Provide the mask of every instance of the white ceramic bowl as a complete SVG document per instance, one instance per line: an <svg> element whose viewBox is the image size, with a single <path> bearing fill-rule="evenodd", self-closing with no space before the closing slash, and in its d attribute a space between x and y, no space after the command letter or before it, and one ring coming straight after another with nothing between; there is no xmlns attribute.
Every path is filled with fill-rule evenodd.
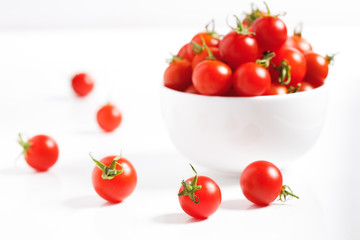
<svg viewBox="0 0 360 240"><path fill-rule="evenodd" d="M237 173L250 163L257 160L268 160L282 168L304 154L315 142L319 135L325 118L327 106L327 88L326 84L314 90L292 94L270 96L248 97L217 97L192 94L177 91L161 86L161 102L163 115L171 139L177 150L190 161L211 169Z"/></svg>

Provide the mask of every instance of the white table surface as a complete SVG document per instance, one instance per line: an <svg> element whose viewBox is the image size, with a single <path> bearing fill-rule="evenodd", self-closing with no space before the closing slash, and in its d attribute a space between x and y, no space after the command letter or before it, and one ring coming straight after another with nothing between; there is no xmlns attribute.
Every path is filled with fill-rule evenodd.
<svg viewBox="0 0 360 240"><path fill-rule="evenodd" d="M158 92L169 51L174 53L198 31L197 29L114 29L11 31L0 31L0 153L0 239L98 239L102 237L118 239L179 239L199 237L205 239L360 239L359 222L358 187L360 115L359 110L360 74L354 46L358 46L356 28L341 28L348 37L334 35L330 27L307 28L307 37L320 54L339 52L335 65L331 67L328 81L330 89L328 115L323 131L316 145L301 159L283 171L284 183L289 184L302 199L293 199L285 203L276 202L265 208L257 208L245 199L240 190L239 177L217 173L195 165L200 175L207 175L217 181L222 191L223 202L218 211L207 220L197 221L186 215L179 206L177 196L181 180L193 175L187 160L176 152L169 139L162 119ZM87 153L91 152L98 158L119 153L121 149L125 157L132 161L138 171L138 184L134 193L122 203L113 205L109 204L97 195L91 186L91 172L94 165ZM45 173L38 173L27 166L22 157L16 160L22 149L16 142L19 131L27 138L41 133L50 135L57 141L60 149L60 156L55 166ZM123 123L118 130L110 134L103 133L96 124L95 115L98 108L108 101L117 104L123 113ZM96 79L95 90L85 100L75 97L70 87L70 77L78 71L86 71Z"/></svg>

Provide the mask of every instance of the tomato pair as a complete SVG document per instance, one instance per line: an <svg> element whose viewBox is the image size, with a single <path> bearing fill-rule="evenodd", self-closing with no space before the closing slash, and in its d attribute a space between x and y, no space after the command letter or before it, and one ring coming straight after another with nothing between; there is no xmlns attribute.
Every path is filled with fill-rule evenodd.
<svg viewBox="0 0 360 240"><path fill-rule="evenodd" d="M122 115L119 109L115 105L108 103L100 108L97 113L96 119L98 124L103 131L107 132L111 132L115 130L121 123L122 119ZM72 79L72 87L75 93L80 97L84 97L88 95L92 90L94 86L94 82L93 78L89 75L85 73L80 73L75 75ZM179 76L182 78L184 76Z"/></svg>

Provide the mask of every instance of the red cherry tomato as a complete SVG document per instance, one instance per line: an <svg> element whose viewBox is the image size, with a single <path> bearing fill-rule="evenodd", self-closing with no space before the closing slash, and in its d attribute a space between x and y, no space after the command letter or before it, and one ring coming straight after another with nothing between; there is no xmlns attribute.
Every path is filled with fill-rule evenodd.
<svg viewBox="0 0 360 240"><path fill-rule="evenodd" d="M299 91L308 91L314 89L314 88L310 83L303 81L302 81L300 86Z"/></svg>
<svg viewBox="0 0 360 240"><path fill-rule="evenodd" d="M92 183L94 188L98 195L109 202L118 203L122 201L126 198L131 195L135 188L137 183L137 175L134 167L131 162L126 159L119 156L108 156L98 161L92 157L97 166L94 167L92 174Z"/></svg>
<svg viewBox="0 0 360 240"><path fill-rule="evenodd" d="M72 87L74 91L79 97L83 97L89 94L92 90L94 86L94 82L93 80L88 74L84 73L80 73L76 75L75 75L72 80Z"/></svg>
<svg viewBox="0 0 360 240"><path fill-rule="evenodd" d="M200 52L200 53L195 55L192 62L192 69L196 69L194 68L201 62L205 60L209 57L209 54L207 50L205 49ZM218 59L220 58L219 49L220 48L213 47L209 47L209 49L215 58Z"/></svg>
<svg viewBox="0 0 360 240"><path fill-rule="evenodd" d="M266 95L280 95L287 94L288 92L287 88L283 85L281 85L278 83L271 83L271 85L269 89L263 94Z"/></svg>
<svg viewBox="0 0 360 240"><path fill-rule="evenodd" d="M276 17L270 16L262 16L255 20L251 25L250 31L255 33L255 38L258 43L260 48L267 51L275 51L279 49L285 42L287 38L287 29L285 23L280 19Z"/></svg>
<svg viewBox="0 0 360 240"><path fill-rule="evenodd" d="M211 215L216 212L219 207L221 203L221 191L219 187L214 180L208 177L204 176L197 176L195 169L191 166L196 175L190 178L185 181L182 181L182 185L179 190L178 197L180 205L184 212L193 217L199 219L203 219L207 218Z"/></svg>
<svg viewBox="0 0 360 240"><path fill-rule="evenodd" d="M240 177L240 184L242 191L244 195L247 199L255 204L262 206L266 206L272 202L278 197L280 197L280 200L285 200L288 195L298 198L296 195L294 195L289 187L285 185L283 187L283 180L282 175L279 169L273 164L267 161L257 161L248 165L243 171Z"/></svg>
<svg viewBox="0 0 360 240"><path fill-rule="evenodd" d="M203 45L204 42L208 47L219 47L220 40L217 37L215 33L206 32L202 32L197 34L192 38L192 42L194 42L200 45Z"/></svg>
<svg viewBox="0 0 360 240"><path fill-rule="evenodd" d="M328 74L328 70L329 58L324 57L316 53L312 52L308 52L303 55L305 56L307 69L306 74L304 78L304 81L311 83L315 88L320 86L323 85L326 78Z"/></svg>
<svg viewBox="0 0 360 240"><path fill-rule="evenodd" d="M270 88L271 82L271 78L269 73L267 69L254 62L249 62L241 65L237 68L233 75L233 86L238 95L243 96L257 96L262 95Z"/></svg>
<svg viewBox="0 0 360 240"><path fill-rule="evenodd" d="M165 71L164 76L164 86L165 86L172 89L180 91L184 91L192 82L191 78L192 74L192 69L191 64L189 61L185 60L179 60L172 62Z"/></svg>
<svg viewBox="0 0 360 240"><path fill-rule="evenodd" d="M192 62L192 61L196 54L194 50L194 46L190 43L187 43L180 49L177 55L177 56L181 58L190 61L188 62Z"/></svg>
<svg viewBox="0 0 360 240"><path fill-rule="evenodd" d="M219 47L220 53L220 58L224 61L230 66L232 70L234 70L243 63L255 61L259 55L259 48L257 43L253 36L249 34L243 35L245 34L240 34L235 31L232 31L224 37L220 43Z"/></svg>
<svg viewBox="0 0 360 240"><path fill-rule="evenodd" d="M190 85L184 92L195 94L199 94L199 93L194 86L195 85Z"/></svg>
<svg viewBox="0 0 360 240"><path fill-rule="evenodd" d="M312 51L312 47L310 43L306 40L300 36L298 35L295 35L288 37L284 45L284 46L289 47L291 47L296 49L303 53L305 53L311 51Z"/></svg>
<svg viewBox="0 0 360 240"><path fill-rule="evenodd" d="M59 152L58 146L54 139L46 135L37 135L31 138L25 143L19 133L19 143L24 149L23 153L27 164L38 171L46 171L55 164L58 158Z"/></svg>
<svg viewBox="0 0 360 240"><path fill-rule="evenodd" d="M295 87L302 81L305 75L306 71L306 61L303 54L296 49L287 47L283 47L275 52L275 57L270 60L272 64L270 68L269 66L269 71L274 82L279 82L279 75L282 71L281 69L275 70L273 69L284 67L281 62L286 59L286 65L291 67L289 72L291 81L287 85ZM283 80L285 84L289 80L286 74Z"/></svg>
<svg viewBox="0 0 360 240"><path fill-rule="evenodd" d="M194 69L192 77L193 83L198 92L204 95L215 96L220 96L226 94L229 90L231 86L231 78L232 72L229 66L222 62L215 60L205 60L198 64Z"/></svg>
<svg viewBox="0 0 360 240"><path fill-rule="evenodd" d="M106 132L111 132L115 130L121 123L122 119L122 115L119 109L114 105L110 104L106 104L106 105L100 108L97 113L97 121L100 127Z"/></svg>

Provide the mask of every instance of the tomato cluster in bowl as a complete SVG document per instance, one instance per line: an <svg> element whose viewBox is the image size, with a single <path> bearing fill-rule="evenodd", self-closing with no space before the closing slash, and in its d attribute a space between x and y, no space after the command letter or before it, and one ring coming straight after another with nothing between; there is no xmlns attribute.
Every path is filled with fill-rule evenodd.
<svg viewBox="0 0 360 240"><path fill-rule="evenodd" d="M323 56L314 52L310 43L301 36L301 31L295 32L293 36L288 36L287 26L277 15L272 15L266 4L267 11L262 11L255 9L242 20L235 16L238 25L221 38L213 29L206 27L206 31L196 34L189 43L185 44L173 58L164 74L164 86L178 91L211 96L247 96L278 95L310 90L323 85L328 73L328 66L334 56Z"/></svg>

